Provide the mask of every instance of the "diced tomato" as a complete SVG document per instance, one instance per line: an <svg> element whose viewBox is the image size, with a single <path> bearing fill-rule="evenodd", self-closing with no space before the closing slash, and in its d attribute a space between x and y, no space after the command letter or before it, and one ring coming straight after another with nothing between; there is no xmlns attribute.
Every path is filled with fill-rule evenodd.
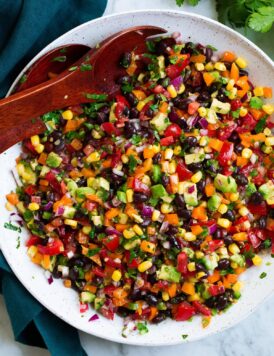
<svg viewBox="0 0 274 356"><path fill-rule="evenodd" d="M134 269L138 268L138 266L140 263L139 259L137 258L131 258L130 253L130 251L126 251L125 254L126 259L128 267Z"/></svg>
<svg viewBox="0 0 274 356"><path fill-rule="evenodd" d="M133 190L137 192L140 192L146 194L150 194L150 188L145 184L138 179L136 178L134 178L133 183Z"/></svg>
<svg viewBox="0 0 274 356"><path fill-rule="evenodd" d="M196 301L192 302L192 304L196 310L198 312L206 316L210 316L211 314L211 310L207 307L199 302L200 301Z"/></svg>
<svg viewBox="0 0 274 356"><path fill-rule="evenodd" d="M37 187L34 185L30 185L28 186L24 189L25 193L29 195L30 196L34 195L37 191Z"/></svg>
<svg viewBox="0 0 274 356"><path fill-rule="evenodd" d="M218 129L218 131L217 135L220 140L224 140L223 141L228 139L236 128L237 128L237 124L235 122L231 121L227 121L225 122L224 123L224 127Z"/></svg>
<svg viewBox="0 0 274 356"><path fill-rule="evenodd" d="M31 142L30 139L27 139L23 141L23 146L33 154L37 155L37 152L36 152L34 147Z"/></svg>
<svg viewBox="0 0 274 356"><path fill-rule="evenodd" d="M234 168L231 166L224 166L222 169L222 174L226 176L231 176L233 173L232 169Z"/></svg>
<svg viewBox="0 0 274 356"><path fill-rule="evenodd" d="M265 183L266 172L266 168L264 167L260 164L256 164L254 167L255 171L256 169L257 175L254 177L252 177L252 181L254 184L259 186Z"/></svg>
<svg viewBox="0 0 274 356"><path fill-rule="evenodd" d="M222 284L221 286L217 285L211 285L208 289L209 293L213 296L218 296L216 295L223 294L225 292L225 288Z"/></svg>
<svg viewBox="0 0 274 356"><path fill-rule="evenodd" d="M37 245L42 242L42 239L39 237L35 235L31 235L27 242L26 241L26 246L29 247L35 245Z"/></svg>
<svg viewBox="0 0 274 356"><path fill-rule="evenodd" d="M113 296L113 294L114 290L118 287L116 287L112 285L107 285L109 286L105 286L103 290L105 294L111 297Z"/></svg>
<svg viewBox="0 0 274 356"><path fill-rule="evenodd" d="M104 122L106 123L101 124L101 129L107 133L108 135L112 135L119 136L121 133L121 131L115 127L113 123L109 122Z"/></svg>
<svg viewBox="0 0 274 356"><path fill-rule="evenodd" d="M89 211L92 211L97 208L97 203L90 201L91 200L86 200L85 204L85 208Z"/></svg>
<svg viewBox="0 0 274 356"><path fill-rule="evenodd" d="M160 139L160 145L163 146L168 146L172 144L173 142L174 144L174 138L173 136L170 136Z"/></svg>
<svg viewBox="0 0 274 356"><path fill-rule="evenodd" d="M268 211L268 209L265 201L263 201L259 204L256 204L248 203L247 207L252 214L262 216L266 216Z"/></svg>
<svg viewBox="0 0 274 356"><path fill-rule="evenodd" d="M180 136L182 132L182 130L178 124L174 123L170 125L169 125L165 131L164 132L164 136L169 137L167 136L171 136L175 138L181 137Z"/></svg>
<svg viewBox="0 0 274 356"><path fill-rule="evenodd" d="M156 85L155 88L152 89L152 90L155 94L159 94L164 92L165 90L163 86L161 85Z"/></svg>
<svg viewBox="0 0 274 356"><path fill-rule="evenodd" d="M119 164L121 160L122 152L120 149L116 149L115 153L111 155L111 167L114 168Z"/></svg>
<svg viewBox="0 0 274 356"><path fill-rule="evenodd" d="M223 246L224 243L223 240L211 240L213 241L209 241L208 244L209 250L212 252L219 248Z"/></svg>
<svg viewBox="0 0 274 356"><path fill-rule="evenodd" d="M46 246L42 245L37 245L38 249L39 252L44 255L51 255L49 256L57 255L64 251L64 247L63 242L59 239L54 239L53 241L49 242Z"/></svg>
<svg viewBox="0 0 274 356"><path fill-rule="evenodd" d="M110 320L113 320L114 318L114 311L107 308L108 307L103 306L100 310L100 311L104 317L105 317Z"/></svg>
<svg viewBox="0 0 274 356"><path fill-rule="evenodd" d="M188 320L197 313L194 307L188 303L186 302L181 302L178 306L177 310L175 311L174 318L177 321L184 321Z"/></svg>
<svg viewBox="0 0 274 356"><path fill-rule="evenodd" d="M257 122L249 112L247 115L240 119L240 121L238 126L236 129L237 132L240 133L248 132L252 131L255 127L257 123Z"/></svg>
<svg viewBox="0 0 274 356"><path fill-rule="evenodd" d="M150 120L150 116L149 118L146 114L147 111L153 103L153 101L149 101L142 109L140 112L139 117L139 118L141 121Z"/></svg>
<svg viewBox="0 0 274 356"><path fill-rule="evenodd" d="M112 234L114 235L109 235L102 240L103 244L105 245L108 250L114 252L119 246L120 241L119 236Z"/></svg>
<svg viewBox="0 0 274 356"><path fill-rule="evenodd" d="M166 69L167 76L172 79L173 79L179 76L187 65L189 64L189 58L186 58L179 63L167 66Z"/></svg>
<svg viewBox="0 0 274 356"><path fill-rule="evenodd" d="M106 257L105 260L105 264L108 266L116 268L120 268L121 266L121 262L117 262L111 258L110 257Z"/></svg>
<svg viewBox="0 0 274 356"><path fill-rule="evenodd" d="M219 151L218 162L219 162L221 166L226 166L230 164L234 149L234 144L227 141L225 141L222 146L220 153Z"/></svg>
<svg viewBox="0 0 274 356"><path fill-rule="evenodd" d="M186 253L184 252L180 252L177 256L177 269L180 273L185 274L186 274L188 270L187 267L188 261L188 257Z"/></svg>
<svg viewBox="0 0 274 356"><path fill-rule="evenodd" d="M102 268L96 266L96 267L93 268L93 273L98 276L101 277L105 277L105 273L102 269Z"/></svg>
<svg viewBox="0 0 274 356"><path fill-rule="evenodd" d="M193 115L195 114L200 106L200 103L199 103L195 101L190 103L189 102L188 109L188 114Z"/></svg>
<svg viewBox="0 0 274 356"><path fill-rule="evenodd" d="M253 229L248 232L248 238L253 247L254 248L258 248L262 242L262 241L256 233L257 232L253 230L255 229Z"/></svg>
<svg viewBox="0 0 274 356"><path fill-rule="evenodd" d="M242 105L242 104L241 100L237 99L233 100L232 100L230 104L231 104L231 110L234 111L238 110Z"/></svg>
<svg viewBox="0 0 274 356"><path fill-rule="evenodd" d="M184 164L185 163L179 162L177 165L176 169L176 173L178 173L179 179L179 181L182 181L187 180L191 178L193 174L190 170L188 170Z"/></svg>
<svg viewBox="0 0 274 356"><path fill-rule="evenodd" d="M88 308L88 303L84 303L80 302L80 309L79 307L80 313L83 313L87 311L89 307Z"/></svg>
<svg viewBox="0 0 274 356"><path fill-rule="evenodd" d="M124 96L120 95L118 95L116 96L116 100L115 115L118 120L125 118L124 111L126 107L130 107L129 103L127 101Z"/></svg>
<svg viewBox="0 0 274 356"><path fill-rule="evenodd" d="M58 193L60 193L62 192L61 185L57 179L55 174L51 171L50 170L47 174L46 172L45 178L49 183L50 185L53 189L54 190Z"/></svg>

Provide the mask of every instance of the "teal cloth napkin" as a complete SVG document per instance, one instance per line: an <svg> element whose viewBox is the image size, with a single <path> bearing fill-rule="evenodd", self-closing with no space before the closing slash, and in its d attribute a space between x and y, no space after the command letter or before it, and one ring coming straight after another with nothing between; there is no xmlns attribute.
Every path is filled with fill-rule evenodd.
<svg viewBox="0 0 274 356"><path fill-rule="evenodd" d="M44 47L53 40L72 28L80 24L102 15L105 9L107 0L8 0L0 0L0 97L4 96L14 79L26 64ZM81 346L77 330L67 324L52 314L31 296L14 275L0 252L0 291L3 295L14 333L15 340L25 344L47 348L53 356L82 356L86 354Z"/></svg>

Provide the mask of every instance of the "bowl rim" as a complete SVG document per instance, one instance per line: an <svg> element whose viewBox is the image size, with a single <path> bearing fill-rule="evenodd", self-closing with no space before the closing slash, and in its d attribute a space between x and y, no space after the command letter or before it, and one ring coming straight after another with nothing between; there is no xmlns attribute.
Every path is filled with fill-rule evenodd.
<svg viewBox="0 0 274 356"><path fill-rule="evenodd" d="M272 68L274 71L274 63L268 55L255 44L241 34L230 28L212 19L205 16L190 12L178 10L162 9L153 9L143 10L142 10L120 12L100 17L84 23L75 27L52 41L34 56L32 60L27 64L17 76L10 87L6 95L6 96L10 95L12 91L22 76L36 60L51 48L54 48L54 44L56 41L60 42L66 36L85 27L100 21L121 16L132 16L143 13L158 14L164 13L166 15L170 14L173 16L187 16L197 20L200 19L211 24L216 27L237 37L248 44L258 55L264 58ZM118 341L116 337L109 334L102 336L102 334L97 334L96 329L89 333L79 328L78 330L85 333L111 341L131 345L150 347L176 345L200 340L206 337L211 336L224 331L236 325L240 322L245 319L251 314L263 303L271 297L274 293L274 284L271 292L264 296L261 302L250 308L246 308L246 311L232 323L229 323L220 329L211 331L210 334L203 336L193 336L190 340L186 339L167 341L163 343L150 342L138 343L133 339L127 338L122 338ZM28 291L45 307L51 312L70 325L74 327L66 316L59 314L52 310L51 306L48 305L46 301L42 300L32 289ZM12 264L8 255L3 252L6 259L12 270ZM23 281L17 272L13 271L20 282L24 285ZM1 238L0 240L0 249L1 247Z"/></svg>

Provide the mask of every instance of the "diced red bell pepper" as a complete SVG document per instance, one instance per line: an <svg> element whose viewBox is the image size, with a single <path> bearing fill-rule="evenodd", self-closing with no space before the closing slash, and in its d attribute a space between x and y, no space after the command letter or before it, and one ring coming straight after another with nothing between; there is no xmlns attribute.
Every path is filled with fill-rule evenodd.
<svg viewBox="0 0 274 356"><path fill-rule="evenodd" d="M231 176L233 173L232 168L234 167L230 166L224 166L222 169L222 174L226 176Z"/></svg>
<svg viewBox="0 0 274 356"><path fill-rule="evenodd" d="M219 248L223 246L224 243L223 240L212 240L208 242L208 246L211 253L212 252Z"/></svg>
<svg viewBox="0 0 274 356"><path fill-rule="evenodd" d="M46 246L42 245L37 245L38 249L39 252L44 255L51 255L49 256L57 255L63 252L64 251L64 247L63 242L59 239L54 239L53 241L49 242Z"/></svg>
<svg viewBox="0 0 274 356"><path fill-rule="evenodd" d="M111 155L111 167L114 168L119 164L121 160L122 152L120 149L116 149L115 153Z"/></svg>
<svg viewBox="0 0 274 356"><path fill-rule="evenodd" d="M133 190L137 192L140 192L146 194L150 194L150 188L145 184L138 179L136 178L134 178L133 183Z"/></svg>
<svg viewBox="0 0 274 356"><path fill-rule="evenodd" d="M150 101L146 104L145 105L140 112L139 117L139 118L141 121L150 120L151 118L146 115L146 113L149 108L153 103L153 101Z"/></svg>
<svg viewBox="0 0 274 356"><path fill-rule="evenodd" d="M113 293L117 287L116 287L112 285L109 285L104 287L103 292L107 295L111 297L113 296Z"/></svg>
<svg viewBox="0 0 274 356"><path fill-rule="evenodd" d="M96 275L100 277L104 277L103 278L105 277L105 273L102 269L102 268L96 266L96 267L93 268L93 273Z"/></svg>
<svg viewBox="0 0 274 356"><path fill-rule="evenodd" d="M234 149L234 144L227 141L225 141L222 146L221 150L219 153L218 158L218 162L219 162L221 166L226 166L230 164Z"/></svg>
<svg viewBox="0 0 274 356"><path fill-rule="evenodd" d="M104 122L106 123L101 124L101 129L109 135L113 135L117 136L121 135L121 131L115 127L113 123L109 122Z"/></svg>
<svg viewBox="0 0 274 356"><path fill-rule="evenodd" d="M50 170L47 174L46 172L45 178L49 183L50 185L56 192L61 194L62 192L61 185L57 179L55 174L51 171Z"/></svg>
<svg viewBox="0 0 274 356"><path fill-rule="evenodd" d="M182 181L187 180L191 178L193 174L190 170L188 170L184 164L185 163L179 162L177 165L176 169L176 173L178 173L179 179L179 181Z"/></svg>
<svg viewBox="0 0 274 356"><path fill-rule="evenodd" d="M80 302L80 309L79 307L80 313L84 313L88 310L89 306L88 308L88 303L84 303Z"/></svg>
<svg viewBox="0 0 274 356"><path fill-rule="evenodd" d="M113 258L107 257L105 259L105 264L108 266L116 268L120 268L121 266L121 262L117 262L112 259Z"/></svg>
<svg viewBox="0 0 274 356"><path fill-rule="evenodd" d="M211 285L208 289L209 292L212 296L216 296L224 293L225 292L225 288L222 284L221 286L217 285Z"/></svg>
<svg viewBox="0 0 274 356"><path fill-rule="evenodd" d="M114 252L119 246L120 240L118 235L112 234L113 235L109 235L102 240L103 243L109 251Z"/></svg>
<svg viewBox="0 0 274 356"><path fill-rule="evenodd" d="M262 242L262 241L256 233L257 232L253 230L255 229L251 229L248 233L248 238L253 247L254 248L258 248Z"/></svg>
<svg viewBox="0 0 274 356"><path fill-rule="evenodd" d="M173 136L170 136L160 139L160 145L163 146L168 146L172 144L173 142L174 144L174 138Z"/></svg>
<svg viewBox="0 0 274 356"><path fill-rule="evenodd" d="M177 269L180 273L185 274L186 274L188 270L187 267L188 261L188 257L186 253L184 252L180 252L177 256Z"/></svg>
<svg viewBox="0 0 274 356"><path fill-rule="evenodd" d="M37 191L37 187L34 185L29 185L25 188L24 189L25 193L29 195L30 196L34 195Z"/></svg>
<svg viewBox="0 0 274 356"><path fill-rule="evenodd" d="M140 263L138 259L139 258L131 258L130 255L130 251L125 251L125 255L128 267L134 269L138 268L139 263Z"/></svg>
<svg viewBox="0 0 274 356"><path fill-rule="evenodd" d="M100 311L104 317L105 317L110 320L113 320L114 318L114 311L107 308L108 307L103 306L100 310Z"/></svg>
<svg viewBox="0 0 274 356"><path fill-rule="evenodd" d="M125 117L124 113L124 109L127 107L130 107L129 103L127 101L124 96L120 95L116 95L116 100L115 115L118 120L119 120Z"/></svg>
<svg viewBox="0 0 274 356"><path fill-rule="evenodd" d="M242 104L241 100L237 99L233 100L232 100L230 104L231 104L231 110L234 111L238 110L242 105Z"/></svg>
<svg viewBox="0 0 274 356"><path fill-rule="evenodd" d="M31 235L27 242L26 241L26 246L29 247L35 245L37 245L42 242L42 239L39 237L35 235Z"/></svg>
<svg viewBox="0 0 274 356"><path fill-rule="evenodd" d="M194 307L188 303L186 302L181 302L178 306L176 312L175 310L174 319L177 321L184 321L188 320L197 313Z"/></svg>
<svg viewBox="0 0 274 356"><path fill-rule="evenodd" d="M179 76L187 65L189 64L189 55L188 53L188 57L180 62L179 63L167 66L166 70L167 76L172 79L173 79Z"/></svg>
<svg viewBox="0 0 274 356"><path fill-rule="evenodd" d="M252 214L262 216L266 216L268 212L268 209L265 201L263 201L259 204L255 204L249 203L248 202L247 207Z"/></svg>
<svg viewBox="0 0 274 356"><path fill-rule="evenodd" d="M175 138L179 138L182 132L182 130L178 124L174 123L170 125L169 125L165 131L164 132L164 136L167 137L171 136Z"/></svg>
<svg viewBox="0 0 274 356"><path fill-rule="evenodd" d="M217 135L219 139L223 141L228 139L236 128L237 128L237 124L235 122L231 121L228 121L224 122L224 127L218 129L218 131Z"/></svg>
<svg viewBox="0 0 274 356"><path fill-rule="evenodd" d="M237 128L236 129L237 132L240 133L248 132L252 131L255 127L257 123L257 122L249 112L247 115L242 118L241 119L239 124Z"/></svg>
<svg viewBox="0 0 274 356"><path fill-rule="evenodd" d="M35 150L35 149L30 140L31 139L27 139L23 141L23 146L27 148L31 153L36 155L38 154Z"/></svg>
<svg viewBox="0 0 274 356"><path fill-rule="evenodd" d="M200 301L196 301L192 302L192 304L196 310L198 312L206 316L210 316L211 314L211 310L207 307L199 302Z"/></svg>

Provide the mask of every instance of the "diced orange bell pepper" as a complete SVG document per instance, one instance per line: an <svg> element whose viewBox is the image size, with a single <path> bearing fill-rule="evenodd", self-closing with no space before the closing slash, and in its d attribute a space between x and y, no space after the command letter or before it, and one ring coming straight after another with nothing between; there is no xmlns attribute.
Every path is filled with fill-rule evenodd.
<svg viewBox="0 0 274 356"><path fill-rule="evenodd" d="M173 213L174 214L166 214L165 217L164 221L167 221L169 224L177 226L179 223L179 219L177 214Z"/></svg>
<svg viewBox="0 0 274 356"><path fill-rule="evenodd" d="M225 51L222 56L222 60L225 62L229 62L232 63L236 58L235 54L234 53L229 51Z"/></svg>
<svg viewBox="0 0 274 356"><path fill-rule="evenodd" d="M19 198L17 194L15 193L9 193L11 194L7 194L6 197L6 198L10 204L15 205L19 203Z"/></svg>
<svg viewBox="0 0 274 356"><path fill-rule="evenodd" d="M239 70L238 66L234 63L232 63L230 73L230 78L232 79L236 82L238 81L239 77Z"/></svg>
<svg viewBox="0 0 274 356"><path fill-rule="evenodd" d="M207 219L206 209L202 206L201 205L199 206L194 208L192 212L192 216L195 220L196 219L200 221L203 221Z"/></svg>
<svg viewBox="0 0 274 356"><path fill-rule="evenodd" d="M213 75L207 72L204 72L203 74L203 78L205 82L208 87L214 82L215 78Z"/></svg>
<svg viewBox="0 0 274 356"><path fill-rule="evenodd" d="M193 283L189 282L184 282L181 290L186 294L190 295L194 295L195 293L195 288Z"/></svg>

